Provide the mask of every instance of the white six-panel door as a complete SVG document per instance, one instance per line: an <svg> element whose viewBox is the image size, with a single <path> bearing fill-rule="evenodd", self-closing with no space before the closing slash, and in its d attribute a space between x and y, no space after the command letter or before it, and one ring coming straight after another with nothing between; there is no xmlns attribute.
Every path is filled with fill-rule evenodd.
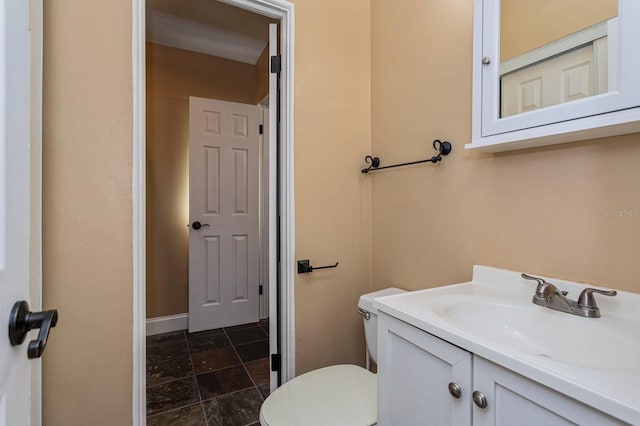
<svg viewBox="0 0 640 426"><path fill-rule="evenodd" d="M8 331L9 314L14 302L21 300L30 301L29 295L30 247L30 165L29 136L30 118L29 109L30 86L29 1L0 0L0 426L37 424L39 419L31 419L31 368L37 366L39 360L28 361L26 344L13 347L9 344ZM33 302L31 308L39 308ZM33 389L35 395L39 393L37 389Z"/></svg>
<svg viewBox="0 0 640 426"><path fill-rule="evenodd" d="M259 173L259 110L257 106L194 97L190 97L189 214L190 219L189 240L189 331L192 332L253 322L258 321L259 309L259 211L258 207ZM194 222L200 222L201 228L194 226Z"/></svg>

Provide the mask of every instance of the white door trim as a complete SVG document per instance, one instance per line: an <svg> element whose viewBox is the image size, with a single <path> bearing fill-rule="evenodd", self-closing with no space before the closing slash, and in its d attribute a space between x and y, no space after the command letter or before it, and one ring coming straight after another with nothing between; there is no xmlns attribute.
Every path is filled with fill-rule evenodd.
<svg viewBox="0 0 640 426"><path fill-rule="evenodd" d="M225 3L279 20L280 26L280 50L282 61L280 104L281 108L280 173L280 206L281 308L280 329L281 333L282 379L283 383L295 376L295 317L294 312L295 244L294 199L294 83L294 4L284 0L220 0ZM132 68L133 90L133 137L132 192L133 238L133 370L132 419L134 425L146 425L146 384L145 369L146 283L145 268L146 262L145 231L146 227L145 136L145 0L132 0Z"/></svg>
<svg viewBox="0 0 640 426"><path fill-rule="evenodd" d="M133 245L132 249L133 295L133 339L132 352L133 368L132 397L132 425L146 425L146 177L146 121L146 78L145 74L146 70L145 61L146 53L145 16L145 0L132 0L132 48L133 134L132 146L133 150L132 167L132 216Z"/></svg>
<svg viewBox="0 0 640 426"><path fill-rule="evenodd" d="M31 208L30 215L31 222L30 233L30 306L32 311L42 311L42 305L42 99L43 77L43 0L30 0L30 89L30 145L30 204ZM42 424L42 361L32 363L31 370L31 418L34 424Z"/></svg>

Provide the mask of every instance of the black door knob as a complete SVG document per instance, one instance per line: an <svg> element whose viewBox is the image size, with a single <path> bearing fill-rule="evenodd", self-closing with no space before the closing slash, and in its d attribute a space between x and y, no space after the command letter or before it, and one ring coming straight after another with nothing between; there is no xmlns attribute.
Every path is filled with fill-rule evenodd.
<svg viewBox="0 0 640 426"><path fill-rule="evenodd" d="M203 227L207 227L211 225L207 224L202 224L198 221L194 221L191 226L193 229L198 230Z"/></svg>
<svg viewBox="0 0 640 426"><path fill-rule="evenodd" d="M20 301L15 303L10 313L9 326L9 339L12 346L16 346L22 344L25 339L28 332L33 329L40 328L38 338L29 342L27 354L29 359L40 358L45 349L49 334L51 328L56 326L58 318L58 314L57 310L51 310L40 312L30 312L27 301Z"/></svg>

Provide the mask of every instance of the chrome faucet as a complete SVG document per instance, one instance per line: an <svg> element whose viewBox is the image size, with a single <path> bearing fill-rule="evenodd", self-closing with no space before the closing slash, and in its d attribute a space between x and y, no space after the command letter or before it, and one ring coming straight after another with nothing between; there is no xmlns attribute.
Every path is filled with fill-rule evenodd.
<svg viewBox="0 0 640 426"><path fill-rule="evenodd" d="M522 273L522 278L529 280L537 281L537 287L532 302L538 305L563 312L584 317L593 318L597 318L601 316L600 311L594 298L593 293L597 293L609 296L613 296L617 295L617 291L607 291L591 288L584 289L579 296L577 302L566 297L568 292L559 290L554 284L548 282L542 278L532 276Z"/></svg>

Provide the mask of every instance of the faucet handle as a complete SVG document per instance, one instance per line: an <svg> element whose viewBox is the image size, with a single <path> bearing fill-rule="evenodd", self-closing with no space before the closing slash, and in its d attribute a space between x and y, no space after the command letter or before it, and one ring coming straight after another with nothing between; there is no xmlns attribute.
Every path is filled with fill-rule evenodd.
<svg viewBox="0 0 640 426"><path fill-rule="evenodd" d="M614 291L609 291L601 290L593 288L586 288L580 293L578 300L578 304L581 308L592 309L598 309L597 304L593 295L593 293L596 293L608 296L616 296L618 292Z"/></svg>
<svg viewBox="0 0 640 426"><path fill-rule="evenodd" d="M547 298L550 294L557 290L557 289L553 284L548 282L543 278L527 275L529 274L522 273L521 276L523 278L529 280L537 281L536 296L541 297ZM568 293L562 292L564 296Z"/></svg>
<svg viewBox="0 0 640 426"><path fill-rule="evenodd" d="M528 275L529 274L523 273L521 275L522 278L529 280L537 281L538 282L538 286L540 286L544 284L547 284L547 281L542 278Z"/></svg>

